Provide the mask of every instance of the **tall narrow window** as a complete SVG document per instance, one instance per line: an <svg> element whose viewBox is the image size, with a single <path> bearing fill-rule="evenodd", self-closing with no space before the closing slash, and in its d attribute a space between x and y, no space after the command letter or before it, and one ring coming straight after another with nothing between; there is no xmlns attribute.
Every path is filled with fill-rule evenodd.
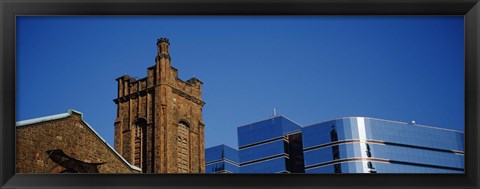
<svg viewBox="0 0 480 189"><path fill-rule="evenodd" d="M146 120L143 118L138 118L135 122L135 130L134 151L134 165L138 167L141 167L143 172L146 173L147 167L147 154L146 149L147 151L146 144L147 144L146 139L147 139L146 132Z"/></svg>
<svg viewBox="0 0 480 189"><path fill-rule="evenodd" d="M134 165L138 167L141 167L141 162L142 164L141 159L142 155L141 151L142 147L141 140L140 136L136 136L135 138L134 151Z"/></svg>
<svg viewBox="0 0 480 189"><path fill-rule="evenodd" d="M181 173L188 173L189 171L189 155L190 157L189 148L189 125L185 122L181 121L178 125L177 146L177 154L178 172Z"/></svg>

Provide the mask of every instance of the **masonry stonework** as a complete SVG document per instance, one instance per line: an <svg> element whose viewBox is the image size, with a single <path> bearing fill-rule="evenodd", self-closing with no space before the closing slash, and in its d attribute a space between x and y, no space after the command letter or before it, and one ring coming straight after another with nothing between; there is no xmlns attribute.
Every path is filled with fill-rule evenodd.
<svg viewBox="0 0 480 189"><path fill-rule="evenodd" d="M178 78L178 70L170 65L169 40L161 37L157 42L157 54L155 66L147 68L147 77L137 80L127 75L117 78L118 86L118 98L113 100L117 106L117 117L114 124L114 147L125 159L133 165L140 167L144 173L205 173L204 152L204 123L202 117L202 108L205 104L201 99L201 87L203 83L195 77L185 81Z"/></svg>
<svg viewBox="0 0 480 189"><path fill-rule="evenodd" d="M83 121L80 113L70 111L70 115L64 118L40 122L16 127L16 173L54 173L54 168L57 164L50 158L47 151L51 150L60 149L69 156L83 162L90 163L104 163L98 166L98 173L139 173L140 171L134 169L125 161L111 148Z"/></svg>

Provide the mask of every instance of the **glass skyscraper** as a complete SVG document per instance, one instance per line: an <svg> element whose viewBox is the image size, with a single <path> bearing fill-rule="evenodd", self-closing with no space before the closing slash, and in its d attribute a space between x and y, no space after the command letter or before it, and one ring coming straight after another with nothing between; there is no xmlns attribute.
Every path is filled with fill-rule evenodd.
<svg viewBox="0 0 480 189"><path fill-rule="evenodd" d="M319 123L303 127L283 116L278 116L269 119L237 127L239 148L237 160L233 160L238 166L238 173L464 173L464 132L409 123L364 117L347 117ZM207 159L207 173L222 172L219 168L213 169L214 165L211 160ZM219 153L215 146L206 150L206 158L211 157ZM225 166L224 172L236 173Z"/></svg>

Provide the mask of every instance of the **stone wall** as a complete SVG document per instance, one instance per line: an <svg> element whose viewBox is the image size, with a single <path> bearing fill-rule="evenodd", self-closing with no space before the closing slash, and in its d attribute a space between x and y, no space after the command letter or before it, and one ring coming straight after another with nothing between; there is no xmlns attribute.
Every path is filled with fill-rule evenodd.
<svg viewBox="0 0 480 189"><path fill-rule="evenodd" d="M135 170L117 155L82 119L81 113L69 111L68 115L62 118L39 121L35 123L17 126L16 133L16 173L48 173L56 164L48 157L47 150L61 149L67 155L81 161L89 163L98 163L105 162L105 164L99 165L98 169L100 173L139 173L139 171Z"/></svg>

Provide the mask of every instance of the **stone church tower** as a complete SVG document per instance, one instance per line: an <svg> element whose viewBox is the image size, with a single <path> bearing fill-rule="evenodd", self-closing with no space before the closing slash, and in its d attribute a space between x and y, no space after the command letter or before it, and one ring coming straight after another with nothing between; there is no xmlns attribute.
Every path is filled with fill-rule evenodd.
<svg viewBox="0 0 480 189"><path fill-rule="evenodd" d="M147 69L147 77L137 80L126 75L118 78L118 98L113 100L117 106L117 117L114 124L114 148L130 163L141 168L144 173L205 173L204 146L204 123L202 117L202 108L205 104L201 99L201 87L203 83L195 77L185 81L178 78L178 70L170 65L169 40L161 37L157 42L158 53L155 60L156 64Z"/></svg>

